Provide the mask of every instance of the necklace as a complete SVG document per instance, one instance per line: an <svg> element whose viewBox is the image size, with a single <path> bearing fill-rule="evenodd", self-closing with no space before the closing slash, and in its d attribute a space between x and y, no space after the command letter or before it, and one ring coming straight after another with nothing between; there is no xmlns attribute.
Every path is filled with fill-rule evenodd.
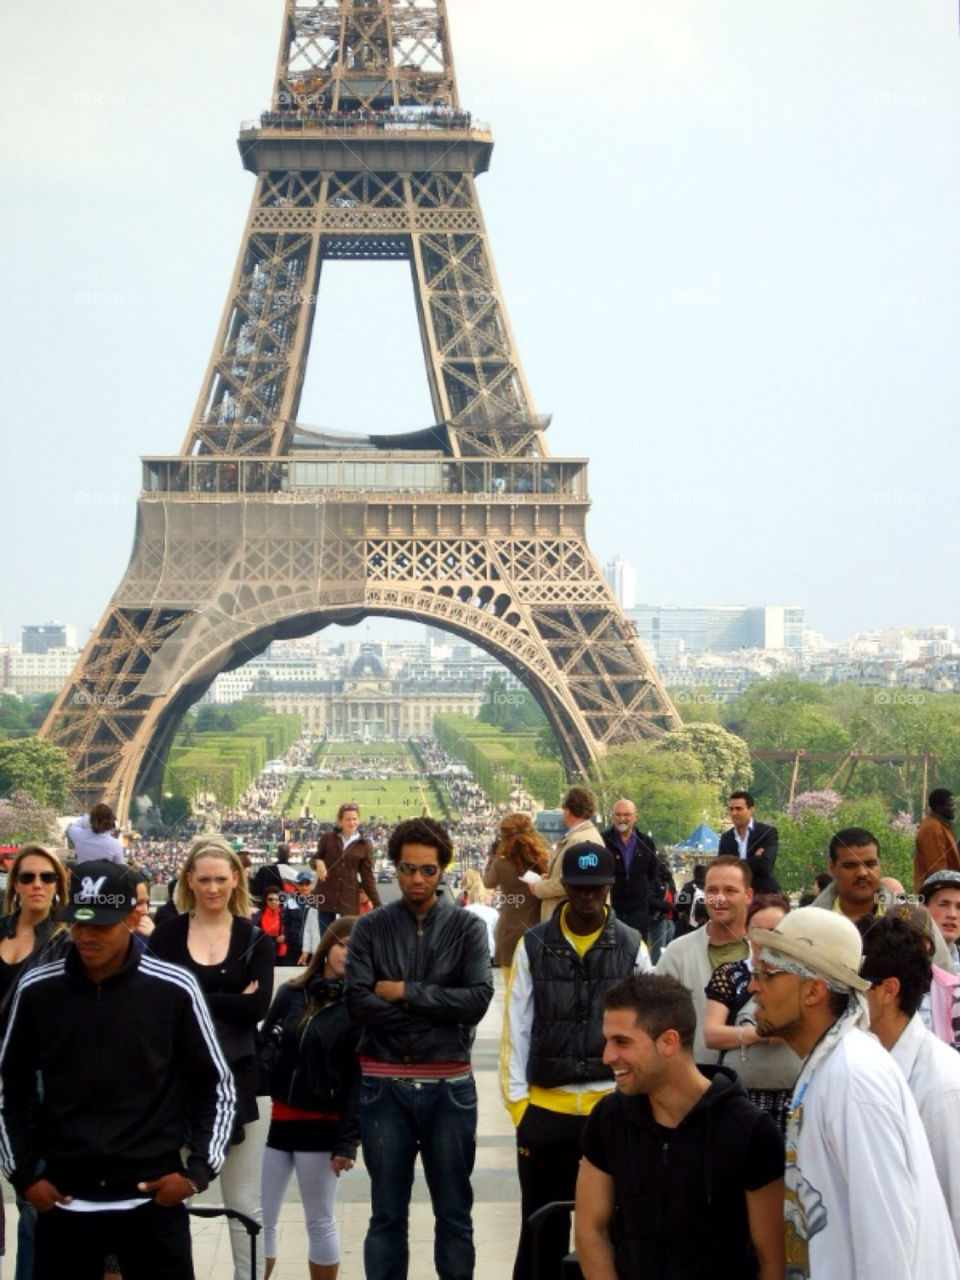
<svg viewBox="0 0 960 1280"><path fill-rule="evenodd" d="M213 965L223 958L224 948L229 949L229 935L232 929L232 918L228 916L228 921L226 925L219 924L213 928L209 928L201 924L197 915L192 915L190 922L189 930L200 952L206 956L206 962Z"/></svg>

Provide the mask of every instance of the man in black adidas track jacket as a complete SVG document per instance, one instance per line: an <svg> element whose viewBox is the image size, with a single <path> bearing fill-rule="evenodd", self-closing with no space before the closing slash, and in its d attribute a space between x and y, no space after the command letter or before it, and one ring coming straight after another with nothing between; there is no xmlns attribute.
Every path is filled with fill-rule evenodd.
<svg viewBox="0 0 960 1280"><path fill-rule="evenodd" d="M133 943L137 883L128 868L108 862L82 863L72 875L71 901L59 917L73 924L73 945L63 958L26 973L15 996L0 1055L0 1170L38 1211L34 1279L102 1277L105 1252L118 1254L125 1280L186 1280L193 1275L188 1217L181 1201L205 1188L223 1163L233 1124L235 1103L232 1075L222 1055L202 993L191 973L141 952Z"/></svg>

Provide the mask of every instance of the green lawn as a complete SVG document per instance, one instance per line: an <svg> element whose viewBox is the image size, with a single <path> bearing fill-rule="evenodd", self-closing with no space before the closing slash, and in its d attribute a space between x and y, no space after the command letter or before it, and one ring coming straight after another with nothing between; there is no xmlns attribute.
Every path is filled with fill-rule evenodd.
<svg viewBox="0 0 960 1280"><path fill-rule="evenodd" d="M355 801L359 804L363 821L380 818L390 823L422 814L426 807L433 816L444 817L443 805L447 805L450 816L457 816L444 783L438 779L424 784L416 777L418 766L416 759L405 742L362 743L324 743L312 760L313 767L331 770L340 775L327 779L304 779L296 790L295 800L284 804L284 817L299 818L305 804L311 814L322 822L335 820L340 803ZM355 769L360 772L379 767L404 773L407 777L383 779L362 779L348 776Z"/></svg>
<svg viewBox="0 0 960 1280"><path fill-rule="evenodd" d="M376 815L390 822L421 814L425 805L431 806L429 792L418 780L376 780L327 779L305 781L298 794L297 800L284 816L295 817L300 815L302 805L306 805L311 815L322 821L335 820L340 803L354 801L359 804L362 820L368 820Z"/></svg>

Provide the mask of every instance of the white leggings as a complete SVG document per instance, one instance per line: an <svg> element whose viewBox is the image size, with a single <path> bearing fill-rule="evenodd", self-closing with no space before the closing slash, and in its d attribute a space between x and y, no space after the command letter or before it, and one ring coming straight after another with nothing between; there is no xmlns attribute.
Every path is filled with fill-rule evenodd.
<svg viewBox="0 0 960 1280"><path fill-rule="evenodd" d="M282 1200L292 1174L296 1173L308 1236L308 1259L311 1264L332 1265L340 1261L340 1237L334 1213L338 1179L331 1166L331 1152L287 1152L267 1147L263 1156L261 1194L263 1217L265 1258L277 1258L277 1226Z"/></svg>
<svg viewBox="0 0 960 1280"><path fill-rule="evenodd" d="M262 1224L259 1177L270 1121L268 1110L270 1101L260 1098L261 1117L244 1125L244 1142L230 1148L220 1174L219 1182L224 1205L242 1213ZM250 1264L250 1240L242 1224L230 1221L229 1229L234 1265L234 1280L262 1280L264 1269L263 1258L258 1255L256 1275L252 1278Z"/></svg>

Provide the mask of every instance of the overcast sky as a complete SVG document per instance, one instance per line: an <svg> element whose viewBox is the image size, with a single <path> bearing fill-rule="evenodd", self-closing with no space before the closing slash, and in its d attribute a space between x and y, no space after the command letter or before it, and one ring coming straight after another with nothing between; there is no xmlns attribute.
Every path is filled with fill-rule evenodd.
<svg viewBox="0 0 960 1280"><path fill-rule="evenodd" d="M957 403L960 362L960 43L956 0L677 0L448 0L462 102L495 129L497 148L479 189L502 288L538 411L552 414L551 453L590 456L590 545L601 562L618 553L636 566L639 600L651 603L786 603L806 606L809 624L834 639L876 625L960 624L958 593ZM59 618L88 633L121 580L132 543L141 454L176 454L185 436L219 322L254 185L236 153L237 126L269 104L283 0L83 0L3 5L1 17L4 424L1 624L4 640L18 640L21 624ZM432 418L406 264L325 266L301 421L327 429L401 431Z"/></svg>

